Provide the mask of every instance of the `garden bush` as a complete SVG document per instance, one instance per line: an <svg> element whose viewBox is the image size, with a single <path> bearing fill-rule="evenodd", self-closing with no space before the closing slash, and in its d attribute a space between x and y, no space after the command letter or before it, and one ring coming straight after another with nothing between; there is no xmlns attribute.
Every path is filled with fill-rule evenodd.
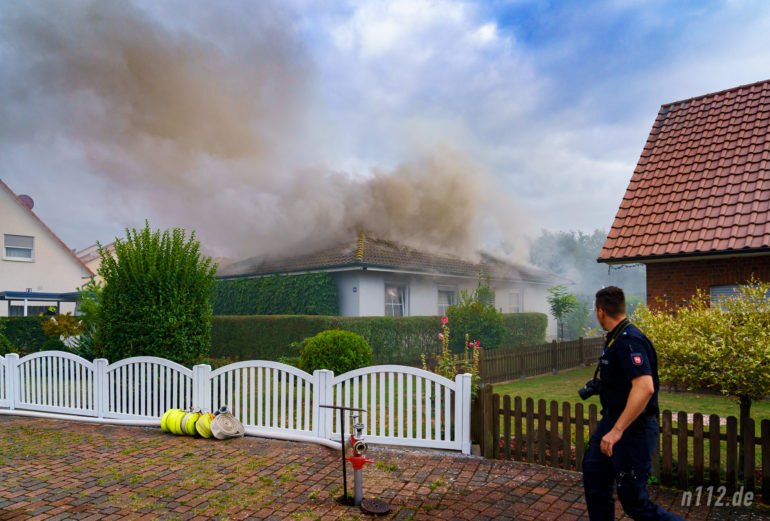
<svg viewBox="0 0 770 521"><path fill-rule="evenodd" d="M259 278L217 281L212 288L211 299L214 315L338 315L338 297L336 284L329 273L310 273L294 275L274 275Z"/></svg>
<svg viewBox="0 0 770 521"><path fill-rule="evenodd" d="M543 344L546 340L546 333L548 318L544 313L529 312L523 313L504 314L503 319L505 330L501 347L515 347L521 345L530 346Z"/></svg>
<svg viewBox="0 0 770 521"><path fill-rule="evenodd" d="M100 251L102 259L99 274L105 279L98 306L98 322L94 351L97 356L106 358L111 362L134 356L158 356L189 366L209 353L212 313L209 298L215 275L215 269L209 257L201 257L194 231L186 240L184 230L151 231L147 222L143 230L127 230L126 240L115 240L115 258L106 251Z"/></svg>
<svg viewBox="0 0 770 521"><path fill-rule="evenodd" d="M341 330L328 330L320 333L304 342L300 356L300 368L309 373L319 369L327 369L332 371L337 375L372 364L372 349L363 337L357 334Z"/></svg>
<svg viewBox="0 0 770 521"><path fill-rule="evenodd" d="M66 350L65 346L60 340L50 338L43 330L42 324L51 317L33 316L27 317L7 317L0 320L5 329L2 335L10 342L10 352L15 352L22 356L35 352L51 350Z"/></svg>

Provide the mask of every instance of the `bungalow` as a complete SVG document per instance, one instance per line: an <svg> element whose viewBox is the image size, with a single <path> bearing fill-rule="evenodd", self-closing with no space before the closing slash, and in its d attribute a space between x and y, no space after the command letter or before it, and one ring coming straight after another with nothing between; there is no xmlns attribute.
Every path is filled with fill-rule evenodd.
<svg viewBox="0 0 770 521"><path fill-rule="evenodd" d="M598 260L609 264L642 263L646 265L647 301L651 307L681 306L700 289L710 296L713 303L721 296L731 294L736 286L752 279L770 281L770 80L662 105Z"/></svg>
<svg viewBox="0 0 770 521"><path fill-rule="evenodd" d="M52 305L62 312L74 311L77 294L76 289L81 286L81 278L94 274L77 257L32 210L34 204L30 196L16 194L0 179L0 233L3 249L0 261L0 316L29 316L46 312Z"/></svg>
<svg viewBox="0 0 770 521"><path fill-rule="evenodd" d="M566 281L556 275L533 268L519 265L485 254L480 254L478 263L443 254L428 253L361 233L358 239L309 254L272 260L255 257L227 265L219 270L218 278L223 280L258 277L275 274L295 274L313 272L326 272L332 274L338 289L340 315L345 316L417 316L442 315L450 305L455 304L458 291L476 289L479 271L490 276L490 285L496 296L495 306L503 312L510 313L529 311L550 314L546 298L548 288ZM555 320L549 316L548 336L556 336Z"/></svg>

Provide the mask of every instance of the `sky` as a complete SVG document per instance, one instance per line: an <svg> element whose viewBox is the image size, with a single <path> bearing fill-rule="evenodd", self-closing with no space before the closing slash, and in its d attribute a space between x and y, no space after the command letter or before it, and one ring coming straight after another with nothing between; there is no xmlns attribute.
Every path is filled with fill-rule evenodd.
<svg viewBox="0 0 770 521"><path fill-rule="evenodd" d="M329 0L239 1L44 1L0 4L0 178L18 194L28 194L35 200L35 211L73 250L125 236L125 227L181 227L196 231L207 253L235 258L303 252L350 236L358 230L424 247L463 252L482 247L525 258L528 242L544 229L591 231L610 227L659 108L663 104L770 78L770 1L656 1L626 0L465 2L452 0L334 1Z"/></svg>

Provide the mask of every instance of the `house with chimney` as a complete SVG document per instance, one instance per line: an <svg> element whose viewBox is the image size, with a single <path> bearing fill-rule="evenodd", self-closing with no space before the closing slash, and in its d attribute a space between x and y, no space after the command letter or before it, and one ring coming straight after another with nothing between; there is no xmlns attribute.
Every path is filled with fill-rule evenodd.
<svg viewBox="0 0 770 521"><path fill-rule="evenodd" d="M0 259L0 316L32 316L47 312L52 306L59 312L75 311L77 292L83 278L94 274L78 258L33 211L34 202L30 196L16 194L0 179L0 235L3 250Z"/></svg>
<svg viewBox="0 0 770 521"><path fill-rule="evenodd" d="M681 306L700 289L716 303L720 297L732 294L736 286L753 279L770 282L770 80L662 105L654 123L598 261L609 264L642 263L646 265L647 303L654 308Z"/></svg>
<svg viewBox="0 0 770 521"><path fill-rule="evenodd" d="M340 316L422 316L443 315L449 306L457 303L458 291L466 290L470 293L477 288L480 270L485 279L488 273L490 286L495 292L495 307L505 313L528 312L539 312L550 316L546 336L555 338L556 322L550 315L546 297L548 288L568 281L556 275L532 267L520 265L482 253L475 262L454 256L423 251L361 233L348 242L324 248L313 253L276 259L252 258L230 264L219 269L217 276L221 280L319 272L328 272L335 281L338 291Z"/></svg>

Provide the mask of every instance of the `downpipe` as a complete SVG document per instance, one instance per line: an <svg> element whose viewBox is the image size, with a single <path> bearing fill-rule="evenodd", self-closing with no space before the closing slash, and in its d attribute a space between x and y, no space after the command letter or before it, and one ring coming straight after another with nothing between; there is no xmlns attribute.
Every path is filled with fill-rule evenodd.
<svg viewBox="0 0 770 521"><path fill-rule="evenodd" d="M76 416L57 413L51 413L34 411L12 410L1 410L0 414L4 415L30 417L59 420L110 425L146 427L159 427L160 419L145 420L135 419L118 419ZM341 443L311 436L289 433L278 432L274 431L247 427L244 432L248 436L317 444L336 450L341 450Z"/></svg>

